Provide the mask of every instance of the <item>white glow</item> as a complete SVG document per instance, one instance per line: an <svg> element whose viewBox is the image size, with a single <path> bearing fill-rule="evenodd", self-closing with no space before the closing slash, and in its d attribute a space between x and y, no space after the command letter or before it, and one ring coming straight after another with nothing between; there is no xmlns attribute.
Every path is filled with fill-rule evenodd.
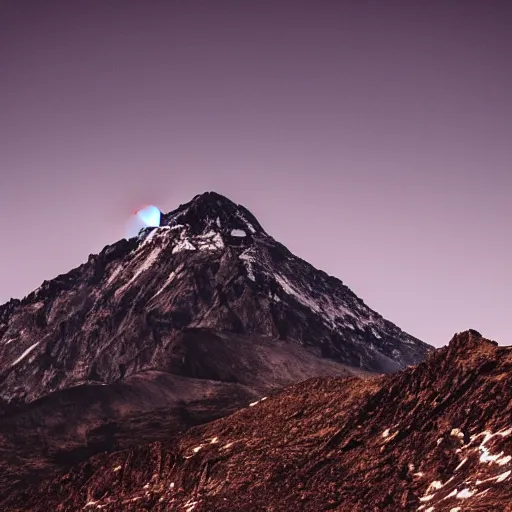
<svg viewBox="0 0 512 512"><path fill-rule="evenodd" d="M151 205L142 209L137 212L137 216L141 219L145 226L152 227L160 227L161 211L155 206Z"/></svg>
<svg viewBox="0 0 512 512"><path fill-rule="evenodd" d="M126 238L131 238L137 236L141 229L148 227L160 227L161 213L157 206L151 205L137 211L128 221L126 228Z"/></svg>

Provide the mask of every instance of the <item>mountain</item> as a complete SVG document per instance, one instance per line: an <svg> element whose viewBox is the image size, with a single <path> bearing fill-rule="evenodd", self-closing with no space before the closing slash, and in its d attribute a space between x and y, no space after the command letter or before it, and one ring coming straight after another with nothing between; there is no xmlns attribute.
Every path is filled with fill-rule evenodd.
<svg viewBox="0 0 512 512"><path fill-rule="evenodd" d="M163 217L161 227L145 229L138 238L124 240L107 247L98 255L91 255L86 263L66 274L45 283L22 301L12 300L0 308L0 398L7 403L32 401L54 391L86 383L110 384L144 369L167 366L175 335L185 328L200 328L244 334L249 333L297 343L319 356L370 372L391 372L420 361L428 354L429 346L410 336L369 308L339 280L316 269L293 254L267 234L248 210L215 193L205 193Z"/></svg>
<svg viewBox="0 0 512 512"><path fill-rule="evenodd" d="M425 362L394 374L368 378L317 378L297 384L219 420L191 429L164 442L157 442L122 452L98 455L69 472L4 502L4 510L36 512L50 510L157 511L184 510L197 512L312 511L336 510L343 512L403 511L443 512L482 511L506 512L512 509L512 348L499 346L473 330L455 335L449 345L432 353Z"/></svg>
<svg viewBox="0 0 512 512"><path fill-rule="evenodd" d="M123 449L141 442L162 439L181 430L230 414L247 404L284 387L317 376L365 376L396 371L423 360L432 348L406 333L371 309L339 280L307 264L271 237L247 209L212 191L198 196L162 218L161 227L143 229L137 237L112 244L77 268L44 284L22 300L12 300L0 308L0 493L64 469L99 452Z"/></svg>

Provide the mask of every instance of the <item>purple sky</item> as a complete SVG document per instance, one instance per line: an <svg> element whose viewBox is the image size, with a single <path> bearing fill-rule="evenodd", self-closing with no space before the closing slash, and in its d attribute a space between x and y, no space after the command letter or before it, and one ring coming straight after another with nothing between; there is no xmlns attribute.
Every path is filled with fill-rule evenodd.
<svg viewBox="0 0 512 512"><path fill-rule="evenodd" d="M504 344L511 344L512 270L512 7L509 1L480 0L376 1L217 1L2 0L0 6L0 302L27 294L44 280L68 271L123 235L129 212L145 203L154 203L166 212L206 190L218 191L251 209L269 233L306 260L341 279L377 311L426 342L442 345L457 331L474 328Z"/></svg>

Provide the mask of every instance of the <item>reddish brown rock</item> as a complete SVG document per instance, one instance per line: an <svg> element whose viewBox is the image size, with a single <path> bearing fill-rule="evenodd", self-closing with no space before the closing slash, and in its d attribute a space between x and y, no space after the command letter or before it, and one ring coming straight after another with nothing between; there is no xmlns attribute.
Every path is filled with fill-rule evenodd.
<svg viewBox="0 0 512 512"><path fill-rule="evenodd" d="M53 510L160 511L188 510L196 512L271 511L275 512L336 510L345 512L392 511L512 511L512 350L485 339L473 330L455 336L448 347L435 351L426 362L393 375L368 378L332 378L307 380L224 418L171 437L167 441L148 444L135 449L94 457L66 474L29 489L26 493L13 493L3 504L4 510L43 511Z"/></svg>

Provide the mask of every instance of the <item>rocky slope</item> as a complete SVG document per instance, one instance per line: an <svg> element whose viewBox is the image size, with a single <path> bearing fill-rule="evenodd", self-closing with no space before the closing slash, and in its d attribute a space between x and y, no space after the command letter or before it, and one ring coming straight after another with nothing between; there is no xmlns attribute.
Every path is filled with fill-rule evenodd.
<svg viewBox="0 0 512 512"><path fill-rule="evenodd" d="M472 511L512 511L512 349L484 339L474 330L455 335L448 347L435 351L426 362L395 374L367 379L349 378L313 379L293 386L222 419L194 428L165 442L156 442L131 450L95 457L66 474L11 497L2 503L3 511L73 511L77 510L128 511L268 511L281 512L301 510L314 512L333 510L346 512L393 511L453 512Z"/></svg>

